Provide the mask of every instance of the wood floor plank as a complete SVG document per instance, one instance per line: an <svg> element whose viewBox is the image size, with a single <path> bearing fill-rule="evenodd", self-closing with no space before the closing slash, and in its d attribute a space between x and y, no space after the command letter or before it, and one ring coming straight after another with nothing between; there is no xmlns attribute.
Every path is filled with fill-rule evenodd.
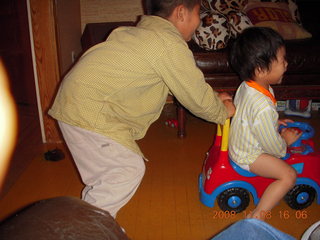
<svg viewBox="0 0 320 240"><path fill-rule="evenodd" d="M188 115L187 132L187 139L178 139L176 135L176 129L164 126L165 119L172 117L170 111L164 111L159 120L152 125L145 138L138 142L145 155L149 160L146 164L146 172L141 184L133 198L119 212L116 220L125 230L130 238L134 240L204 240L209 239L233 223L245 217L244 212L228 218L218 207L208 208L199 201L198 190L198 178L206 152L211 146L216 126ZM25 206L39 200L57 196L66 195L80 197L83 184L71 157L63 145L59 146L66 154L65 159L57 162L48 162L43 159L43 153L54 146L45 145L37 148L33 153L25 156L32 158L28 166L8 192L0 198L0 221ZM314 202L306 211L306 216L303 220L300 214L288 207L282 200L272 211L272 217L266 221L271 225L299 239L304 231L313 223L320 219L320 206ZM316 112L311 119L298 119L302 121L308 121L314 126L317 132L315 138L316 148L320 149L320 113ZM290 219L282 219L279 214L284 211L288 211ZM251 202L247 210L251 210L255 207Z"/></svg>

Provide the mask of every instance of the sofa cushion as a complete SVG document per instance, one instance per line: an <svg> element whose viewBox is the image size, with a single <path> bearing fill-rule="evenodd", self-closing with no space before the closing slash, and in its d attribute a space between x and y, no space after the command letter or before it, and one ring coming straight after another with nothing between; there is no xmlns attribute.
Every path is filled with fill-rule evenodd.
<svg viewBox="0 0 320 240"><path fill-rule="evenodd" d="M201 18L202 24L198 28L195 33L193 37L194 41L202 48L206 50L216 50L221 49L226 47L228 43L230 38L234 38L244 29L252 25L249 18L247 17L245 13L241 12L246 5L249 0L202 0L201 5Z"/></svg>
<svg viewBox="0 0 320 240"><path fill-rule="evenodd" d="M208 29L202 25L198 28L194 37L195 42L202 48L206 50L218 50L226 47L229 41L229 39L234 38L246 28L253 25L250 18L252 18L257 26L264 26L273 28L281 34L286 40L293 39L299 39L310 38L311 34L302 27L300 16L296 2L298 0L201 0L201 12L206 14L202 19L205 22L213 18L208 15L213 14L222 18L223 15L227 20L226 26L218 26L219 22L215 21L214 31ZM270 12L270 8L281 8L276 10L278 14L280 10L282 15L288 18L284 21L276 21L271 17L270 21L261 20L257 22L257 17L252 16L255 11L259 10L258 15L261 14L261 7L262 5L264 10ZM252 5L256 6L260 4L259 9L252 9ZM220 31L217 40L217 35L213 32L217 32L217 29L225 31ZM228 25L230 36L227 35L228 31L224 29ZM222 33L224 33L225 40L221 42ZM248 8L250 8L250 16L247 16ZM265 7L265 5L270 6L276 6L274 7Z"/></svg>
<svg viewBox="0 0 320 240"><path fill-rule="evenodd" d="M300 16L298 9L298 7L296 3L296 0L248 0L250 1L254 1L269 2L282 3L280 2L287 3L292 17L294 21L301 25L301 21Z"/></svg>
<svg viewBox="0 0 320 240"><path fill-rule="evenodd" d="M228 18L228 22L230 26L231 34L232 37L234 38L246 28L251 26L253 25L248 17L245 13L241 12L230 11L227 16Z"/></svg>
<svg viewBox="0 0 320 240"><path fill-rule="evenodd" d="M246 5L248 1L249 0L202 0L202 7L210 11L217 11L225 15L228 15L230 11L238 12L242 10Z"/></svg>
<svg viewBox="0 0 320 240"><path fill-rule="evenodd" d="M193 36L194 41L202 48L209 50L215 50L225 48L231 36L231 32L228 23L228 19L223 15L217 12L205 12L200 15L201 21L200 25Z"/></svg>
<svg viewBox="0 0 320 240"><path fill-rule="evenodd" d="M206 50L216 50L221 49L226 47L228 43L230 38L235 38L241 31L247 27L252 25L249 19L245 13L241 12L246 5L249 0L201 0L201 10L203 14L201 14L201 19L202 23L196 31L193 38L196 43L202 48Z"/></svg>
<svg viewBox="0 0 320 240"><path fill-rule="evenodd" d="M310 38L311 34L308 32L294 20L290 12L288 4L286 3L261 2L258 1L249 1L249 2L244 9L244 11L248 16L252 23L256 26L270 27L272 28L281 34L283 38L287 40L292 39L299 39Z"/></svg>

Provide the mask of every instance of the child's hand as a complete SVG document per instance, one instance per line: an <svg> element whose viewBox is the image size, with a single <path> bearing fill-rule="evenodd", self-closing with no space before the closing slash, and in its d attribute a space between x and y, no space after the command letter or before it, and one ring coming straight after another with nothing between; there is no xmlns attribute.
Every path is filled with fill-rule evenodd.
<svg viewBox="0 0 320 240"><path fill-rule="evenodd" d="M279 119L278 122L279 126L280 125L288 126L287 125L288 122L293 123L294 121L290 119Z"/></svg>
<svg viewBox="0 0 320 240"><path fill-rule="evenodd" d="M293 128L284 128L282 129L280 134L282 138L286 141L287 145L289 146L293 143L298 140L303 133L304 132L300 132Z"/></svg>
<svg viewBox="0 0 320 240"><path fill-rule="evenodd" d="M232 101L233 100L228 99L226 100L224 100L223 103L225 106L227 110L228 114L228 118L232 117L235 113L236 108L235 107L235 106Z"/></svg>

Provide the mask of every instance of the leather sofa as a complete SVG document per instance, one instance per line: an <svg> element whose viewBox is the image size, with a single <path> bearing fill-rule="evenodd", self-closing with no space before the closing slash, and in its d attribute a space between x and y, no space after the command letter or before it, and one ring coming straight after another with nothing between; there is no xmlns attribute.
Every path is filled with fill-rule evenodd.
<svg viewBox="0 0 320 240"><path fill-rule="evenodd" d="M27 240L113 240L129 240L129 238L113 217L106 211L89 204L86 202L75 197L67 196L62 196L38 201L29 205L15 213L0 223L0 239L7 240L16 240L20 239Z"/></svg>
<svg viewBox="0 0 320 240"><path fill-rule="evenodd" d="M278 100L298 99L320 99L320 13L320 2L313 0L298 0L297 3L303 27L312 34L312 38L296 40L287 40L286 43L288 64L288 68L281 85L274 86L275 93ZM226 91L233 95L237 88L241 82L230 66L228 59L230 45L223 49L214 51L208 51L201 48L191 39L189 46L193 53L198 67L203 71L206 81L217 91ZM118 26L129 25L134 25L134 22L111 22L107 23L91 23L87 24L82 36L82 46L84 51L90 47L104 40L111 31L113 29ZM179 137L186 137L186 122L185 118L186 114L186 110L177 102L178 134Z"/></svg>

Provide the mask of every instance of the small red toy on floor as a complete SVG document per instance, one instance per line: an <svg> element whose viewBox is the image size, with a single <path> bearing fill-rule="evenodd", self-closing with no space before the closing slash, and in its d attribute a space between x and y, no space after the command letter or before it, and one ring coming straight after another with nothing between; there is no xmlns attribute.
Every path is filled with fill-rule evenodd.
<svg viewBox="0 0 320 240"><path fill-rule="evenodd" d="M165 125L168 126L172 127L173 128L177 128L178 126L178 120L174 119L169 119L165 121Z"/></svg>

